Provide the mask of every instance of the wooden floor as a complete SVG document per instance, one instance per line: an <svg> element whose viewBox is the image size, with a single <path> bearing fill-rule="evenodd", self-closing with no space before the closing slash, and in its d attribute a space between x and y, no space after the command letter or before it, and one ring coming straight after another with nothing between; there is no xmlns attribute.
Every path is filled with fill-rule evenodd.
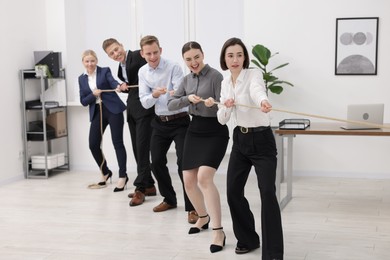
<svg viewBox="0 0 390 260"><path fill-rule="evenodd" d="M261 249L257 250L245 255L236 255L234 251L236 240L233 234L230 216L225 195L225 175L219 173L215 179L220 189L223 214L223 224L227 237L225 250L214 254L209 253L211 230L192 235L187 234L189 227L183 207L182 191L177 176L173 174L179 203L178 208L170 211L159 213L152 212L152 208L162 200L161 196L149 197L143 205L129 208L127 194L134 189L130 186L125 192L112 193L117 178L106 189L90 190L85 187L99 178L97 172L81 172L73 171L59 174L44 180L31 179L19 181L0 187L0 259L149 259L260 259ZM285 259L314 260L390 259L390 180L354 179L314 177L296 177L294 181L293 199L282 212L285 248ZM257 220L257 226L260 234L260 206L259 193L252 175L246 192Z"/></svg>

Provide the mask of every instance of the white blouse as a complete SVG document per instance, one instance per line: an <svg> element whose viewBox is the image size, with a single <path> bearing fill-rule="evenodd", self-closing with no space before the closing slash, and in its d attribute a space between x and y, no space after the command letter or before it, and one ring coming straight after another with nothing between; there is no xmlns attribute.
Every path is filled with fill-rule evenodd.
<svg viewBox="0 0 390 260"><path fill-rule="evenodd" d="M232 115L235 126L250 127L269 126L270 122L269 115L260 110L261 102L264 100L268 100L265 88L263 84L262 74L259 69L243 69L236 80L236 84L234 85L230 76L226 78L222 81L220 103L217 114L218 120L221 124L226 124L230 119ZM236 105L230 108L225 107L223 104L227 99L233 99ZM256 107L258 108L251 108Z"/></svg>

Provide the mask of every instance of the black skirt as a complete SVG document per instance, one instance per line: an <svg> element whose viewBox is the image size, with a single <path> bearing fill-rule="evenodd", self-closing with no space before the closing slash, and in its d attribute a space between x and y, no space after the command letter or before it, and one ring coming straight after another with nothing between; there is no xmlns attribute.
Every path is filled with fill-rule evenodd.
<svg viewBox="0 0 390 260"><path fill-rule="evenodd" d="M217 169L219 166L225 154L229 139L229 134L228 127L219 123L216 117L209 117L193 116L185 138L182 166L183 170L188 170L200 167L201 166L208 166Z"/></svg>

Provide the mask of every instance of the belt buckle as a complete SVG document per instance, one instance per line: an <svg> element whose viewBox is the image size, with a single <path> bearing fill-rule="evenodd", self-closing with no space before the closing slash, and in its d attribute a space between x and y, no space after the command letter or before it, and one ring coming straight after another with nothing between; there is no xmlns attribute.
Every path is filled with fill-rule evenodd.
<svg viewBox="0 0 390 260"><path fill-rule="evenodd" d="M245 134L249 132L248 128L244 127L241 127L240 125L240 129L241 133Z"/></svg>
<svg viewBox="0 0 390 260"><path fill-rule="evenodd" d="M168 122L169 120L169 116L165 116L165 122Z"/></svg>

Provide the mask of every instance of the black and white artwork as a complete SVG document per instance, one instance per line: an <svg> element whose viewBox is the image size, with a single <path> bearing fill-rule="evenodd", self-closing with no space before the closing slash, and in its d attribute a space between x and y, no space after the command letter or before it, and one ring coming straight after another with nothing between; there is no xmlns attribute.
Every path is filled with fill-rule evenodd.
<svg viewBox="0 0 390 260"><path fill-rule="evenodd" d="M377 75L377 57L378 35L378 25L379 17L365 17L361 18L336 18L336 44L335 75Z"/></svg>

